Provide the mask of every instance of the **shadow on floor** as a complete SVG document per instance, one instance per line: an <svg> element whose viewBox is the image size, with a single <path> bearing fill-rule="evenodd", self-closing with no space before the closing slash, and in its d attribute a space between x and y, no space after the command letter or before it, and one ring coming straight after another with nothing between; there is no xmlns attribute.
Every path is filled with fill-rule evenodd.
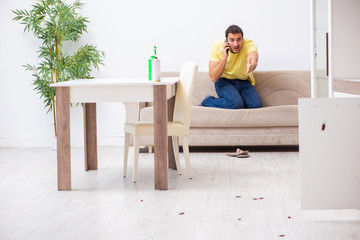
<svg viewBox="0 0 360 240"><path fill-rule="evenodd" d="M239 148L243 150L248 150L251 152L298 152L300 147L296 146L197 146L195 147L190 147L190 152L235 152L237 148Z"/></svg>
<svg viewBox="0 0 360 240"><path fill-rule="evenodd" d="M299 150L299 146L297 145L290 145L288 146L190 146L190 152L235 152L237 148L239 148L243 150L247 150L251 152L298 152ZM149 152L148 151L148 147L140 148L140 152L145 153ZM182 147L180 147L180 152L182 152Z"/></svg>

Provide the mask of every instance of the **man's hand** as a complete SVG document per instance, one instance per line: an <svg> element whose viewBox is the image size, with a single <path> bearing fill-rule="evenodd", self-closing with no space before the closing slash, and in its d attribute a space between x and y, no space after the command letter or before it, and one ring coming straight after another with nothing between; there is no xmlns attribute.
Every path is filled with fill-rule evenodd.
<svg viewBox="0 0 360 240"><path fill-rule="evenodd" d="M254 71L257 65L257 61L255 64L255 61L251 58L249 58L248 61L247 66L247 70L246 74L248 74Z"/></svg>
<svg viewBox="0 0 360 240"><path fill-rule="evenodd" d="M254 51L248 54L247 61L247 70L246 74L248 74L252 72L256 69L258 61L258 53Z"/></svg>
<svg viewBox="0 0 360 240"><path fill-rule="evenodd" d="M223 48L222 53L223 51L223 58L227 59L228 55L229 55L230 47L229 43L227 42L225 42Z"/></svg>

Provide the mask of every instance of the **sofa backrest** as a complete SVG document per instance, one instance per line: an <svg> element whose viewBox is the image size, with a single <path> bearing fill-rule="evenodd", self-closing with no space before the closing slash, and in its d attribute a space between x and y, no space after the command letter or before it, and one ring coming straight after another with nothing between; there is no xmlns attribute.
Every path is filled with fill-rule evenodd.
<svg viewBox="0 0 360 240"><path fill-rule="evenodd" d="M259 94L264 107L270 106L287 105L298 105L298 98L307 98L311 96L310 71L255 71L254 75L256 83L255 87ZM207 95L218 97L215 90L214 85L209 76L208 72L198 72L193 96L192 105L199 105ZM172 77L179 76L179 72L163 72L161 76L164 77Z"/></svg>
<svg viewBox="0 0 360 240"><path fill-rule="evenodd" d="M207 95L210 95L218 97L215 90L214 85L209 76L208 72L198 72L197 75L197 80L194 87L194 91L192 101L192 105L196 106L200 104ZM174 77L179 76L179 72L162 72L160 77Z"/></svg>
<svg viewBox="0 0 360 240"><path fill-rule="evenodd" d="M255 87L257 90L262 100L264 106L291 105L298 105L298 98L309 98L311 95L311 78L310 71L255 71L254 75L256 83Z"/></svg>

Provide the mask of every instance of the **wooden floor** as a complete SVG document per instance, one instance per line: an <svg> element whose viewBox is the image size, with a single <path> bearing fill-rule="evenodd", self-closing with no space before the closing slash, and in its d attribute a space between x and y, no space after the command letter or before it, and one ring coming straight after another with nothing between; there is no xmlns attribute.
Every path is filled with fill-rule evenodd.
<svg viewBox="0 0 360 240"><path fill-rule="evenodd" d="M56 151L46 148L0 148L0 239L37 239L147 239L251 239L263 240L268 239L327 239L341 240L360 239L360 213L359 209L347 210L300 211L299 173L298 151L250 151L250 158L243 159L227 157L224 152L213 152L199 151L190 153L194 176L192 180L187 179L186 171L180 177L173 169L169 173L169 191L155 191L153 177L153 154L140 153L138 183L132 183L132 163L129 162L128 178L122 178L122 148L108 147L101 147L98 152L99 160L99 171L84 172L83 148L72 149L72 191L58 192L57 184Z"/></svg>

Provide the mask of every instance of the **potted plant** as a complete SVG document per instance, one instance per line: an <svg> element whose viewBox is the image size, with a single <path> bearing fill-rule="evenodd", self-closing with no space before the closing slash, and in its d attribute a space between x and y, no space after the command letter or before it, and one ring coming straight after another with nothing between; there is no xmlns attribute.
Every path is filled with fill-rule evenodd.
<svg viewBox="0 0 360 240"><path fill-rule="evenodd" d="M34 36L42 40L42 44L39 48L38 52L40 61L36 66L28 64L24 65L25 69L33 72L34 81L33 82L35 91L41 95L48 113L52 111L53 113L55 136L57 136L56 125L55 92L55 88L49 86L51 83L60 82L77 79L91 78L92 67L98 69L101 63L103 66L104 52L98 50L96 46L89 44L80 47L72 54L65 51L63 47L65 42L75 43L79 40L84 32L87 32L87 24L89 21L78 13L83 4L76 0L73 4L66 4L61 0L38 0L29 11L24 9L12 11L16 15L12 20L19 21L25 25L24 32L28 31L32 32Z"/></svg>

